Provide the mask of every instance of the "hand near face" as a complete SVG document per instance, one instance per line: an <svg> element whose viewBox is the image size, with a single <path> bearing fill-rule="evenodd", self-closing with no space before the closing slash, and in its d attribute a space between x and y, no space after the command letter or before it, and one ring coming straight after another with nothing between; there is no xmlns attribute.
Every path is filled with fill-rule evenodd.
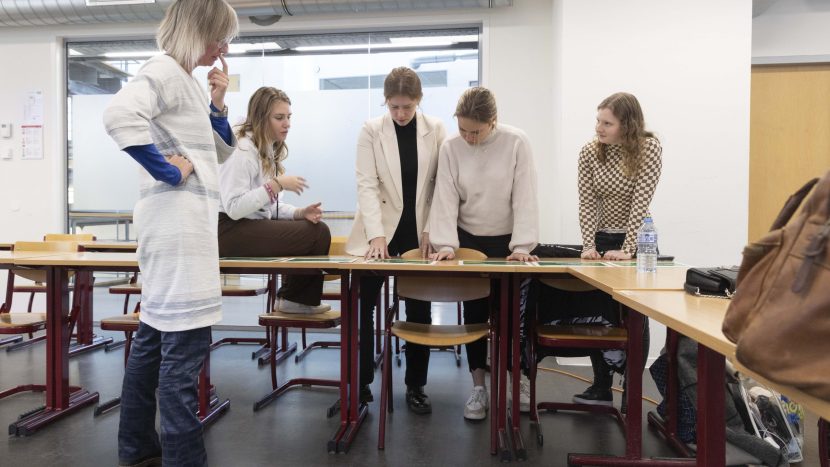
<svg viewBox="0 0 830 467"><path fill-rule="evenodd" d="M209 71L207 77L210 89L211 100L214 106L221 112L225 106L224 99L229 84L228 67L227 63L223 55L219 55L219 59L222 64L222 70L214 67Z"/></svg>
<svg viewBox="0 0 830 467"><path fill-rule="evenodd" d="M186 158L179 155L173 155L167 157L167 161L172 165L176 167L180 170L181 174L181 179L179 184L182 184L193 171L193 166L191 162Z"/></svg>
<svg viewBox="0 0 830 467"><path fill-rule="evenodd" d="M608 260L616 261L623 260L630 260L633 256L620 250L609 250L604 254L602 258Z"/></svg>

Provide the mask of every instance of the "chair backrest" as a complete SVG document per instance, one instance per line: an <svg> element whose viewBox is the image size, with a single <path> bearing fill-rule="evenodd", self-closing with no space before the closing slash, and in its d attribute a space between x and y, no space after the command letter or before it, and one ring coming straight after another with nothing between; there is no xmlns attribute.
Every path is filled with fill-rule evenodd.
<svg viewBox="0 0 830 467"><path fill-rule="evenodd" d="M63 234L52 233L44 235L43 241L68 241L73 242L90 241L95 241L96 237L92 234Z"/></svg>
<svg viewBox="0 0 830 467"><path fill-rule="evenodd" d="M338 236L336 237L332 237L328 254L331 256L340 255L347 255L345 248L347 237L343 236ZM340 279L340 275L334 275L330 274L324 276L324 281L334 281Z"/></svg>
<svg viewBox="0 0 830 467"><path fill-rule="evenodd" d="M331 242L329 250L329 255L346 255L345 246L348 237L342 236L331 237Z"/></svg>
<svg viewBox="0 0 830 467"><path fill-rule="evenodd" d="M454 278L450 280L438 277L412 277L402 276L397 278L397 294L401 297L433 302L457 302L485 298L490 295L490 280L486 278ZM463 260L486 260L486 255L476 250L465 248L459 248L456 252L456 258ZM412 249L400 256L405 259L421 259L420 249Z"/></svg>
<svg viewBox="0 0 830 467"><path fill-rule="evenodd" d="M19 241L14 243L12 248L14 252L54 252L58 253L71 252L77 252L82 250L77 241L46 241L42 242L24 241ZM38 283L43 283L47 280L45 271L38 270L18 269L12 269L12 272L17 276L25 278Z"/></svg>

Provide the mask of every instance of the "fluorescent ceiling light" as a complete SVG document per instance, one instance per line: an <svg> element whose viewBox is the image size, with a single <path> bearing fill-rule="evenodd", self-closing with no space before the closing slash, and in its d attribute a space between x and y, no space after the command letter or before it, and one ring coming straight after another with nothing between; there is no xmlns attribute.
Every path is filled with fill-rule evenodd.
<svg viewBox="0 0 830 467"><path fill-rule="evenodd" d="M146 4L155 3L155 0L85 0L86 6L100 6L123 5L142 4Z"/></svg>
<svg viewBox="0 0 830 467"><path fill-rule="evenodd" d="M411 37L389 37L390 42L398 44L417 43L421 44L440 43L451 42L449 43L470 42L474 42L478 41L478 35L459 35L455 36L433 36Z"/></svg>
<svg viewBox="0 0 830 467"><path fill-rule="evenodd" d="M267 42L263 43L233 43L229 44L228 49L228 54L239 54L246 53L250 51L265 50L282 50L281 46L275 42Z"/></svg>
<svg viewBox="0 0 830 467"><path fill-rule="evenodd" d="M150 57L163 54L163 51L135 51L131 52L107 52L103 54L105 57L112 58L122 58L145 57Z"/></svg>
<svg viewBox="0 0 830 467"><path fill-rule="evenodd" d="M452 45L452 42L448 41L438 42L440 41L420 42L416 42L403 43L394 43L364 44L342 45L318 46L302 46L294 48L297 51L329 51L348 50L371 49L406 48L413 47L423 47L446 46Z"/></svg>

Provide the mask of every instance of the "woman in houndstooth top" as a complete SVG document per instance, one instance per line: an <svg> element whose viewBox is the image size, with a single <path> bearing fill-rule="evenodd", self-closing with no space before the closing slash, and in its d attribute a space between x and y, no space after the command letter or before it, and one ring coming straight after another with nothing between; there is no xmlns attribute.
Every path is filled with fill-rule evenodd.
<svg viewBox="0 0 830 467"><path fill-rule="evenodd" d="M581 257L585 259L630 260L636 252L636 235L644 217L650 215L648 209L661 173L661 145L652 133L645 129L643 113L636 97L628 93L618 92L606 98L599 104L595 127L596 138L582 147L580 152L578 166L579 216L583 245ZM610 326L619 324L618 308L609 295L598 290L575 292L557 289L537 283L538 294L532 297L539 302L537 322L563 325L574 324L586 324ZM611 406L613 402L611 388L614 371L623 373L626 361L625 352L620 350L589 351L594 373L594 383L582 393L572 397L575 403ZM644 331L644 356L648 350L648 328L646 324ZM545 358L541 352L536 358Z"/></svg>

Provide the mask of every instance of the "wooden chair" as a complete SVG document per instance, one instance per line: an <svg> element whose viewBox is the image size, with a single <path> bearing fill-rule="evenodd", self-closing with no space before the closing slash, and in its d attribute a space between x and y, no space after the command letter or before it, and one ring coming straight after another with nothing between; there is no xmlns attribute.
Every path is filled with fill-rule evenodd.
<svg viewBox="0 0 830 467"><path fill-rule="evenodd" d="M6 301L0 308L0 313L6 313L11 311L14 293L30 293L30 297L27 312L31 314L35 293L46 293L46 272L42 270L14 268L10 270L8 274L6 292ZM76 241L70 241L16 242L12 247L12 251L24 252L28 251L66 253L82 251L83 247L79 246L79 241L94 239L91 235L83 235ZM78 311L85 294L77 293L73 295L73 307L72 320L73 328L81 320L88 319ZM29 333L29 339L21 342L22 338L6 348L7 352L17 350L45 340L45 336L35 337ZM70 351L70 356L106 343L104 342L95 342L91 345L75 345ZM30 280L32 284L15 285L15 277ZM91 283L85 286L86 292L91 294ZM74 273L70 272L69 277L73 279ZM75 283L71 288L77 288Z"/></svg>
<svg viewBox="0 0 830 467"><path fill-rule="evenodd" d="M538 409L552 411L563 410L610 414L618 421L621 427L625 429L625 422L621 411L613 406L596 405L556 402L546 402L536 403L537 348L598 350L609 349L627 349L628 333L624 326L618 327L609 327L597 325L546 325L536 326L535 321L535 310L533 310L534 315L533 324L528 328L530 348L529 366L530 396L530 414L531 426L535 428L538 444L543 445L543 435L538 416ZM587 292L595 288L577 279L540 279L543 284L559 289L572 292ZM570 353L569 356L579 356Z"/></svg>
<svg viewBox="0 0 830 467"><path fill-rule="evenodd" d="M315 348L340 348L340 341L317 341L307 344L306 327L301 328L301 340L302 348L295 355L295 363L297 363L309 352ZM341 287L339 275L325 275L324 280L323 293L321 297L322 300L341 301ZM345 248L347 237L341 236L339 237L332 237L328 255L347 255Z"/></svg>
<svg viewBox="0 0 830 467"><path fill-rule="evenodd" d="M0 335L27 333L30 335L38 331L45 329L47 322L45 313L15 313L5 312L0 314ZM0 399L22 392L31 391L37 391L41 392L47 390L45 385L26 384L28 385L19 385L13 388L0 391Z"/></svg>
<svg viewBox="0 0 830 467"><path fill-rule="evenodd" d="M384 356L378 439L378 449L385 449L385 431L387 412L393 412L391 362L391 344L392 336L396 336L407 342L430 347L448 347L464 345L488 337L491 328L488 323L460 325L440 325L413 323L398 320L394 320L399 308L401 298L408 298L432 302L460 302L490 297L490 279L482 278L455 278L448 280L441 278L400 276L395 279L396 292L393 296L393 304L386 314L386 328L383 352ZM485 260L487 256L478 251L460 247L456 252L456 258L462 260ZM403 254L402 259L421 259L420 249L413 249ZM494 389L491 393L491 398L496 394Z"/></svg>
<svg viewBox="0 0 830 467"><path fill-rule="evenodd" d="M277 311L273 311L259 315L259 324L272 329L270 333L270 345L269 362L272 386L272 391L255 403L253 407L254 411L258 411L279 397L289 389L296 386L311 386L340 387L339 379L335 380L308 378L294 378L280 385L278 381L276 373L278 350L277 342L283 330L283 335L288 328L317 329L335 328L341 324L341 316L339 311L331 310L324 313L316 314L290 314ZM339 400L328 408L327 416L332 417L339 407ZM285 347L284 341L280 347Z"/></svg>
<svg viewBox="0 0 830 467"><path fill-rule="evenodd" d="M29 293L27 312L31 314L36 293L46 293L45 272L38 270L13 269L8 273L6 292L6 299L4 304L0 306L0 313L11 311L14 293ZM83 241L95 241L95 236L91 234L45 234L44 241L50 244L54 242L67 243L67 249L53 249L48 246L32 246L41 252L40 248L46 248L46 251L69 252L80 251L78 244ZM22 342L22 337L13 337L8 339L0 340L0 345L11 344L6 350L12 351L27 347L45 339L45 335L34 339L30 333L28 340ZM94 345L74 346L70 355L106 344L103 342L95 342ZM32 281L32 284L15 284L15 276ZM17 242L22 246L30 244L36 245L40 242ZM80 316L81 321L87 316ZM70 278L74 275L70 271ZM71 290L74 285L69 285Z"/></svg>
<svg viewBox="0 0 830 467"><path fill-rule="evenodd" d="M199 408L197 413L201 422L205 426L216 420L221 414L229 408L230 404L229 400L220 401L215 392L214 387L210 384L209 361L210 357L208 353L199 375ZM124 315L120 315L102 319L100 323L101 330L116 331L123 331L126 337L124 357L124 363L126 367L131 348L131 344L134 334L138 329L140 321L140 311ZM98 416L119 406L121 401L118 397L97 405L94 411L94 416Z"/></svg>
<svg viewBox="0 0 830 467"><path fill-rule="evenodd" d="M269 312L275 288L274 283L276 276L269 274L265 285L248 286L222 283L222 297L249 297L267 295L266 302L266 308ZM136 303L134 308L130 312L130 298L136 295L140 297L142 286L138 279L138 274L134 274L128 283L109 287L109 293L119 295L124 295L123 315L140 311L140 301ZM259 357L268 351L268 335L264 338L238 337L226 337L212 343L210 348L213 350L225 344L255 344L261 347L252 352L252 359ZM110 351L125 344L127 340L116 342L108 345L106 350ZM223 275L223 282L226 277Z"/></svg>

